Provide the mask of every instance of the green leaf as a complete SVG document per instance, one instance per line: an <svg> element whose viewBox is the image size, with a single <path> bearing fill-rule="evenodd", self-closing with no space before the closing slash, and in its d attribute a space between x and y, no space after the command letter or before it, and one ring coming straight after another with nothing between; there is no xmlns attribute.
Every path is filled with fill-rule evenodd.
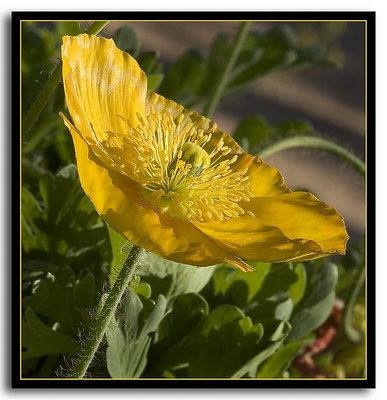
<svg viewBox="0 0 387 400"><path fill-rule="evenodd" d="M294 271L298 278L297 281L290 285L289 290L290 297L294 305L298 303L302 298L304 294L306 287L306 272L304 267L302 263L299 263L295 266Z"/></svg>
<svg viewBox="0 0 387 400"><path fill-rule="evenodd" d="M56 274L59 271L60 267L52 264L39 261L27 261L23 263L22 270L22 277L23 281L28 280L32 280L34 281L45 276L46 273Z"/></svg>
<svg viewBox="0 0 387 400"><path fill-rule="evenodd" d="M161 83L164 77L164 74L153 74L147 76L148 88L148 90L156 90Z"/></svg>
<svg viewBox="0 0 387 400"><path fill-rule="evenodd" d="M297 281L297 275L293 272L292 267L288 262L283 264L273 264L270 270L265 277L265 279L255 299L259 300L263 300L275 295L279 295L279 292L286 291L288 290L291 284Z"/></svg>
<svg viewBox="0 0 387 400"><path fill-rule="evenodd" d="M56 31L59 37L61 37L66 35L75 36L79 35L82 31L80 27L79 22L71 21L60 21L56 22Z"/></svg>
<svg viewBox="0 0 387 400"><path fill-rule="evenodd" d="M267 141L273 134L273 130L267 123L264 117L256 116L251 116L242 120L237 127L232 137L243 147L246 152L251 151L248 149L257 149L261 142Z"/></svg>
<svg viewBox="0 0 387 400"><path fill-rule="evenodd" d="M144 323L141 331L138 337L146 336L153 332L157 329L159 324L163 317L167 306L167 302L164 296L159 295L152 311Z"/></svg>
<svg viewBox="0 0 387 400"><path fill-rule="evenodd" d="M231 302L239 307L243 307L250 303L260 290L267 274L271 267L271 264L267 263L250 263L257 271L246 273L233 267L222 266L215 271L212 282L215 296L221 295L225 298L221 301L227 301Z"/></svg>
<svg viewBox="0 0 387 400"><path fill-rule="evenodd" d="M256 377L259 378L272 378L281 377L281 373L288 367L295 356L299 353L301 349L304 345L304 341L299 341L295 342L289 343L283 346L274 354L269 358L260 366L259 371Z"/></svg>
<svg viewBox="0 0 387 400"><path fill-rule="evenodd" d="M221 33L212 42L210 51L205 61L205 67L201 77L200 84L197 89L200 94L209 97L213 92L218 78L222 72L230 56L232 50L233 38L229 35Z"/></svg>
<svg viewBox="0 0 387 400"><path fill-rule="evenodd" d="M112 260L111 258L110 277L110 283L111 287L112 287L123 265L126 260L133 245L124 236L117 232L107 224L106 225L108 232L110 241L111 253Z"/></svg>
<svg viewBox="0 0 387 400"><path fill-rule="evenodd" d="M76 342L72 338L49 327L37 318L31 307L27 307L26 309L22 326L22 339L23 351L22 355L23 359L35 358L51 354L65 354L72 353L76 347Z"/></svg>
<svg viewBox="0 0 387 400"><path fill-rule="evenodd" d="M277 351L281 344L281 342L274 342L264 348L254 357L245 364L230 377L234 379L236 378L240 378L250 372L250 371L255 369L264 361Z"/></svg>
<svg viewBox="0 0 387 400"><path fill-rule="evenodd" d="M57 276L51 275L44 280L41 280L34 294L24 298L23 305L32 308L34 312L48 318L51 324L59 323L60 331L65 333L71 336L76 337L82 322L86 322L89 316L88 311L94 306L95 287L95 283L93 275L89 273L83 277L80 281L77 280L72 269L68 267L64 267L60 271Z"/></svg>
<svg viewBox="0 0 387 400"><path fill-rule="evenodd" d="M292 330L288 338L289 341L294 341L300 339L320 326L329 316L335 300L335 288L337 280L337 268L335 264L328 262L317 267L312 264L306 264L307 280L307 285L304 296L297 305L290 321L292 326Z"/></svg>
<svg viewBox="0 0 387 400"><path fill-rule="evenodd" d="M290 325L284 321L270 320L262 322L264 334L257 346L254 352L250 353L248 360L233 373L232 378L239 378L247 374L254 376L256 375L256 371L260 364L274 353L279 347L290 330ZM254 353L255 355L251 357Z"/></svg>
<svg viewBox="0 0 387 400"><path fill-rule="evenodd" d="M248 311L246 313L254 322L258 322L267 319L275 319L287 321L289 320L293 310L293 303L291 299L287 299L282 301L265 300L261 301L256 305L253 304L248 307Z"/></svg>
<svg viewBox="0 0 387 400"><path fill-rule="evenodd" d="M293 28L285 24L281 24L270 29L262 38L262 42L265 48L269 48L272 53L279 53L285 50L291 49L296 47L298 40L297 35Z"/></svg>
<svg viewBox="0 0 387 400"><path fill-rule="evenodd" d="M291 327L290 324L285 321L277 320L269 320L265 321L261 321L264 327L266 340L271 341L277 341L282 340L287 336L290 331Z"/></svg>
<svg viewBox="0 0 387 400"><path fill-rule="evenodd" d="M43 202L38 202L33 195L24 189L22 194L23 240L24 259L27 261L32 260L41 260L56 265L70 265L82 260L78 257L86 252L94 252L106 241L106 230L92 204L83 191L78 180L77 171L75 165L69 165L58 172L55 176L48 174L42 176L40 182L40 192Z"/></svg>
<svg viewBox="0 0 387 400"><path fill-rule="evenodd" d="M313 331L317 328L323 324L328 317L331 311L334 304L335 298L335 293L330 291L330 294L318 303L301 310L296 314L292 317L291 322L293 329L288 339L289 341L293 341L303 337L307 334Z"/></svg>
<svg viewBox="0 0 387 400"><path fill-rule="evenodd" d="M313 134L314 130L313 126L309 123L305 121L290 120L281 122L271 127L267 122L264 117L258 116L249 116L240 122L236 129L233 136L236 141L243 147L246 152L254 153L258 153L267 145L286 136L291 136Z"/></svg>
<svg viewBox="0 0 387 400"><path fill-rule="evenodd" d="M209 308L205 299L197 293L188 293L175 297L170 306L171 310L160 323L157 338L157 342L150 348L148 372L151 376L162 376L163 372L172 366L170 364L179 364L182 354L184 354L184 345L182 352L178 349L178 343L186 338L190 333L196 329L199 323L209 312Z"/></svg>
<svg viewBox="0 0 387 400"><path fill-rule="evenodd" d="M149 284L145 282L141 282L141 278L139 276L135 276L132 280L130 284L130 289L138 295L140 295L145 298L150 298L151 294L151 288Z"/></svg>
<svg viewBox="0 0 387 400"><path fill-rule="evenodd" d="M144 311L144 307L138 296L129 290L117 318L114 318L106 334L108 345L106 356L109 373L112 378L135 378L140 377L147 363L147 355L152 339L152 335L156 330L160 322L164 315L167 303L163 296L159 296L156 304L152 305L152 311L146 316L144 321L140 320Z"/></svg>
<svg viewBox="0 0 387 400"><path fill-rule="evenodd" d="M168 300L178 295L191 292L194 293L200 292L210 279L214 271L215 267L199 267L178 263L164 259L152 253L148 252L143 257L141 261L141 266L139 270L139 274L144 280L150 284L154 295L163 294Z"/></svg>
<svg viewBox="0 0 387 400"><path fill-rule="evenodd" d="M38 30L34 24L28 23L24 23L20 26L22 26L22 60L23 72L30 68L35 64L41 65L42 60L44 60L47 56L47 49L44 41Z"/></svg>
<svg viewBox="0 0 387 400"><path fill-rule="evenodd" d="M152 253L148 252L141 258L141 264L137 272L139 276L151 286L153 295L163 294L168 300L178 295L191 292L199 292L210 280L215 268L212 266L199 268L195 266L178 263L164 259ZM110 278L110 283L113 284L118 274L130 251L132 244L120 234L109 227L108 228L112 252L112 258Z"/></svg>
<svg viewBox="0 0 387 400"><path fill-rule="evenodd" d="M42 87L46 82L49 76L49 72L53 69L53 63L51 58L58 56L58 48L60 45L60 37L54 34L46 28L38 26L35 22L29 22L25 21L21 24L22 34L22 57L21 61L22 65L22 96L23 102L22 106L23 116L28 111Z"/></svg>
<svg viewBox="0 0 387 400"><path fill-rule="evenodd" d="M297 58L294 62L289 68L298 68L316 65L319 65L329 67L337 67L337 63L334 62L327 57L327 52L325 46L319 43L314 43L302 47L298 49L297 54Z"/></svg>
<svg viewBox="0 0 387 400"><path fill-rule="evenodd" d="M305 295L302 301L302 308L316 304L326 297L328 297L335 287L337 282L337 275L338 277L337 267L334 263L330 262L326 262L317 268L310 265L308 265L307 274L307 287Z"/></svg>
<svg viewBox="0 0 387 400"><path fill-rule="evenodd" d="M314 130L313 126L309 122L305 121L288 120L278 123L274 126L275 134L282 137L287 136L301 135L312 134Z"/></svg>
<svg viewBox="0 0 387 400"><path fill-rule="evenodd" d="M157 63L157 59L159 58L160 54L158 51L147 51L149 52L144 52L139 56L137 60L141 69L148 75L154 72L156 72L154 67L155 67Z"/></svg>
<svg viewBox="0 0 387 400"><path fill-rule="evenodd" d="M157 346L160 348L165 348L172 344L176 343L180 339L192 330L198 322L198 321L209 313L209 307L205 299L197 293L187 293L179 296L174 299L172 305L172 309L161 322L158 333L158 339Z"/></svg>
<svg viewBox="0 0 387 400"><path fill-rule="evenodd" d="M229 323L233 323L246 316L242 312L239 308L233 306L227 305L222 305L215 308L206 319L202 322L200 329L201 333L205 336L208 336L213 329L218 330L224 325Z"/></svg>
<svg viewBox="0 0 387 400"><path fill-rule="evenodd" d="M246 317L238 308L227 305L223 305L216 308L202 321L199 332L193 332L191 342L192 346L189 352L189 373L190 377L229 377L255 353L263 333L262 326L259 324L253 325L250 318Z"/></svg>
<svg viewBox="0 0 387 400"><path fill-rule="evenodd" d="M136 58L141 46L140 41L135 31L128 25L124 25L115 32L112 37L117 47L123 51L127 52Z"/></svg>
<svg viewBox="0 0 387 400"><path fill-rule="evenodd" d="M167 74L159 91L161 95L182 103L187 107L187 101L191 101L196 88L203 74L203 58L197 50L190 50L182 55L171 67Z"/></svg>
<svg viewBox="0 0 387 400"><path fill-rule="evenodd" d="M255 32L250 32L248 46L245 50L245 54L242 53L240 60L242 63L247 61L247 68L239 67L243 72L234 77L229 84L229 88L233 89L252 81L274 73L279 72L287 68L297 59L296 46L296 38L291 28L283 26L276 27L262 35Z"/></svg>
<svg viewBox="0 0 387 400"><path fill-rule="evenodd" d="M46 235L39 235L39 227L43 223L44 219L43 215L43 209L33 195L29 191L22 187L22 216L22 242L23 250L28 253L33 249L40 247L45 250L48 250L48 246L47 243L48 239Z"/></svg>

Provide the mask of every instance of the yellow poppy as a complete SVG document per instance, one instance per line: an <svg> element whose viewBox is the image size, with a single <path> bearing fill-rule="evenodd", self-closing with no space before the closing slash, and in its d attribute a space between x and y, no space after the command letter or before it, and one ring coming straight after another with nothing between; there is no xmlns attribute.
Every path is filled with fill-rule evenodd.
<svg viewBox="0 0 387 400"><path fill-rule="evenodd" d="M146 75L131 56L117 48L112 40L84 34L74 37L64 36L62 45L63 77L66 100L73 124L62 114L61 115L73 138L80 180L83 188L104 220L133 243L167 259L188 264L203 266L226 262L245 270L253 269L243 260L275 262L313 259L332 254L344 254L348 237L342 217L331 207L320 201L310 193L291 191L278 171L258 158L246 153L229 135L220 131L214 122L176 103L148 90Z"/></svg>

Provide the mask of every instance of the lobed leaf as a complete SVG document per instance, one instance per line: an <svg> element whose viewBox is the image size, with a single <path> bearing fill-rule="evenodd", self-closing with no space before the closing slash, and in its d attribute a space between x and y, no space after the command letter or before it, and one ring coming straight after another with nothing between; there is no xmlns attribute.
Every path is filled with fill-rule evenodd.
<svg viewBox="0 0 387 400"><path fill-rule="evenodd" d="M98 246L102 246L106 239L106 231L89 199L85 195L79 183L76 167L72 164L60 170L55 176L48 174L43 174L40 180L40 194L43 201L39 201L27 190L23 188L22 197L22 217L23 257L25 261L39 260L57 265L71 264L73 262L80 262L79 256L86 252L95 252Z"/></svg>
<svg viewBox="0 0 387 400"><path fill-rule="evenodd" d="M133 292L129 290L120 310L118 317L114 318L106 333L108 345L106 353L107 367L112 378L135 378L140 377L147 363L147 354L152 341L152 337L164 315L167 303L163 296L159 296L156 303L151 305L152 311L146 316L143 315L144 311L144 307L139 297Z"/></svg>
<svg viewBox="0 0 387 400"><path fill-rule="evenodd" d="M23 305L26 307L31 307L34 311L42 316L47 317L51 324L59 323L60 331L65 333L71 336L76 337L82 323L87 322L89 317L87 310L90 310L94 306L95 286L94 276L90 273L85 275L81 280L77 280L75 275L70 267L63 267L56 276L50 275L45 279L40 281L38 286L34 294L23 299Z"/></svg>
<svg viewBox="0 0 387 400"><path fill-rule="evenodd" d="M51 354L68 354L73 352L76 347L76 343L74 339L64 334L57 331L43 323L35 314L31 307L27 307L24 317L22 327L22 340L23 350L22 354L23 360L31 358L39 357Z"/></svg>
<svg viewBox="0 0 387 400"><path fill-rule="evenodd" d="M300 351L304 345L304 341L297 341L286 344L280 347L278 351L265 361L260 367L256 378L272 378L281 377L281 373L288 367L293 359Z"/></svg>
<svg viewBox="0 0 387 400"><path fill-rule="evenodd" d="M187 293L196 293L200 292L210 279L215 269L213 266L205 267L199 267L178 263L164 259L158 256L148 252L142 259L142 267L140 268L139 275L152 286L152 291L155 295L159 294L163 294L167 299L171 299L176 296Z"/></svg>

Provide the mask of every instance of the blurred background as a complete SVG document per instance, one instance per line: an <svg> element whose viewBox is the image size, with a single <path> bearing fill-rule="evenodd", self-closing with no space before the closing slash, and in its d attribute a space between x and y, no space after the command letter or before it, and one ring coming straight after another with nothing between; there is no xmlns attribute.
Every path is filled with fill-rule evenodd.
<svg viewBox="0 0 387 400"><path fill-rule="evenodd" d="M232 133L243 118L253 115L264 116L270 125L289 119L305 121L312 125L315 131L352 151L364 161L365 144L365 24L361 22L317 22L313 23L253 22L252 31L265 32L277 25L289 25L297 32L299 43L303 45L317 41L325 43L330 59L337 63L337 67L314 66L309 68L271 75L250 84L241 92L222 100L212 118L224 132ZM356 241L363 235L365 224L365 187L363 178L350 166L325 152L297 148L286 150L265 158L268 163L278 168L284 176L288 185L294 188L305 188L310 190L322 200L335 207L344 217L352 242ZM166 71L175 62L182 53L194 48L205 54L209 52L213 41L221 33L235 35L239 27L239 22L113 22L104 29L105 37L111 37L118 28L125 24L129 24L137 34L143 51L160 50L160 60L164 63Z"/></svg>

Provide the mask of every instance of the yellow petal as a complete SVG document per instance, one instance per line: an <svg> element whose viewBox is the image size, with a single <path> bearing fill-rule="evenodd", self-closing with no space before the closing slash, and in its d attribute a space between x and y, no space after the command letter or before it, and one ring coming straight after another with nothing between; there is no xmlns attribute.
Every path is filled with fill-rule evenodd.
<svg viewBox="0 0 387 400"><path fill-rule="evenodd" d="M348 236L342 216L332 207L319 200L313 195L307 192L295 192L270 198L255 198L249 203L244 203L244 208L251 210L262 223L266 225L273 225L279 227L284 234L291 239L303 238L317 242L321 247L324 252L336 254L344 254Z"/></svg>
<svg viewBox="0 0 387 400"><path fill-rule="evenodd" d="M252 270L249 266L237 257L229 253L215 244L199 230L191 224L181 220L171 218L166 215L159 215L149 207L140 195L134 182L125 176L107 168L95 155L90 149L79 133L65 116L61 114L66 126L70 131L73 139L77 161L78 172L82 187L93 203L97 211L107 223L133 243L165 258L178 262L200 266L206 266L224 262L228 262L244 270Z"/></svg>
<svg viewBox="0 0 387 400"><path fill-rule="evenodd" d="M83 188L94 204L98 212L112 227L134 243L165 258L184 263L202 266L223 262L228 262L244 270L251 268L239 258L271 262L314 259L329 254L343 254L348 237L341 216L333 209L306 192L292 193L279 172L258 158L248 154L227 134L219 130L215 123L176 103L151 92L146 92L146 77L132 57L117 49L113 41L88 35L80 35L76 37L64 37L62 46L63 74L66 99L75 127L62 115L72 135L76 152L79 175ZM135 151L130 152L132 144L129 127L135 127L143 118L137 119L138 114L144 117L156 111L169 114L184 127L193 126L197 133L201 129L213 136L202 148L210 153L212 164L227 159L237 161L230 164L233 171L242 171L237 182L243 182L241 176L248 176L251 201L238 203L248 214L218 222L192 223L169 215L144 199L139 184L136 169L132 171L128 164L138 164L141 159Z"/></svg>
<svg viewBox="0 0 387 400"><path fill-rule="evenodd" d="M303 192L294 192L287 194L271 197L255 198L248 202L243 204L244 209L254 213L255 218L249 215L245 215L222 222L211 222L199 224L196 226L228 251L240 257L250 260L256 260L268 262L275 262L313 259L332 254L344 254L348 238L342 218L334 209L319 201L311 194Z"/></svg>
<svg viewBox="0 0 387 400"><path fill-rule="evenodd" d="M254 197L269 197L276 196L287 193L290 193L291 191L287 186L281 173L275 168L266 163L258 157L249 156L253 158L251 164L247 173L251 187L251 191Z"/></svg>
<svg viewBox="0 0 387 400"><path fill-rule="evenodd" d="M90 137L90 129L94 132L96 139L102 142L107 136L107 132L111 131L123 136L127 132L128 126L122 118L126 119L130 126L134 126L138 123L136 113L145 114L145 100L147 84L146 76L137 63L130 55L118 49L112 40L84 34L73 37L67 36L63 37L62 53L64 86L67 104L76 127L82 136ZM85 131L85 125L90 125Z"/></svg>

